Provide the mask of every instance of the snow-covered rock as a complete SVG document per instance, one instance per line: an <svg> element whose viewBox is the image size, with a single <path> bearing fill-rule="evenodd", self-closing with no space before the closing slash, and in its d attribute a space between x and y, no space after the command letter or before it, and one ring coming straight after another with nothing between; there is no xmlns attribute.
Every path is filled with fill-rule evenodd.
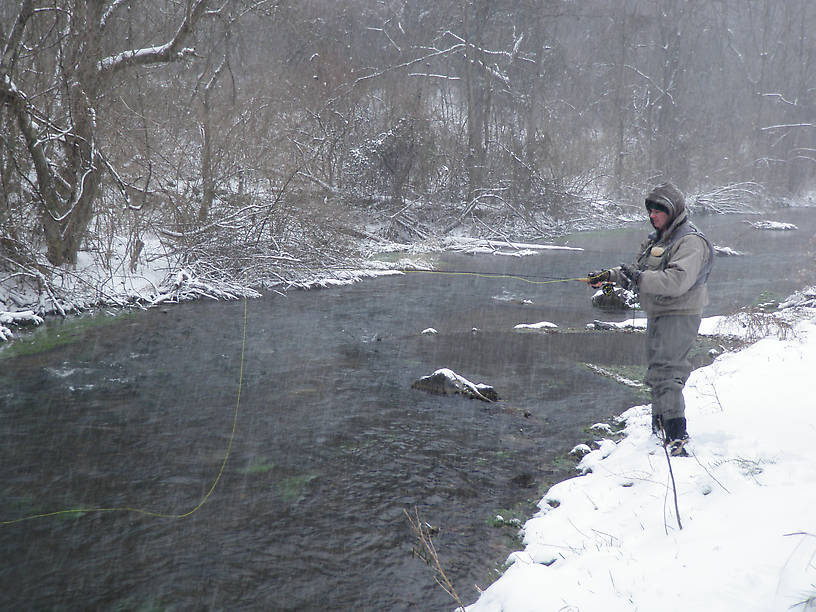
<svg viewBox="0 0 816 612"><path fill-rule="evenodd" d="M557 328L558 326L551 322L544 321L540 322L527 324L518 324L514 326L514 330L522 332L526 332L531 331L536 332L545 331L551 331Z"/></svg>
<svg viewBox="0 0 816 612"><path fill-rule="evenodd" d="M715 255L718 256L744 256L745 253L736 250L730 247L724 246L714 245Z"/></svg>
<svg viewBox="0 0 816 612"><path fill-rule="evenodd" d="M763 230L782 231L789 231L798 230L797 226L791 223L782 222L767 220L762 220L753 222L745 221L755 229Z"/></svg>
<svg viewBox="0 0 816 612"><path fill-rule="evenodd" d="M639 303L637 295L631 291L616 286L609 289L601 289L594 293L591 299L592 305L603 310L626 310L639 308Z"/></svg>
<svg viewBox="0 0 816 612"><path fill-rule="evenodd" d="M448 368L437 369L433 374L416 379L411 386L412 388L440 395L451 395L460 394L468 397L490 402L498 401L499 397L493 386L480 383L476 385Z"/></svg>

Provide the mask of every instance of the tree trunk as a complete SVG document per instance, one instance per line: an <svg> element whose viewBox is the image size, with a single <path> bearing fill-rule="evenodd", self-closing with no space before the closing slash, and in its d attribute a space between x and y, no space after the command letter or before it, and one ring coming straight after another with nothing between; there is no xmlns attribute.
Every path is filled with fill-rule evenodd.
<svg viewBox="0 0 816 612"><path fill-rule="evenodd" d="M201 158L202 190L202 198L201 205L199 209L198 220L200 223L204 223L209 215L209 211L214 200L215 193L213 172L212 155L212 127L210 101L210 91L208 88L204 93L202 126L203 140Z"/></svg>
<svg viewBox="0 0 816 612"><path fill-rule="evenodd" d="M625 131L627 112L624 102L625 90L624 86L627 38L627 4L625 0L621 3L618 15L617 24L619 29L617 74L615 90L615 108L617 115L617 132L615 140L614 163L614 190L619 199L622 195L624 178L625 142Z"/></svg>
<svg viewBox="0 0 816 612"><path fill-rule="evenodd" d="M465 78L467 105L467 145L466 170L468 177L468 202L472 202L483 187L486 152L484 138L486 118L486 112L485 104L486 88L481 86L482 79L478 78L475 66L477 59L477 53L475 46L478 37L473 33L479 31L478 25L472 30L471 6L472 1L466 0L464 4L465 70ZM484 17L485 10L480 10L476 20L480 17Z"/></svg>

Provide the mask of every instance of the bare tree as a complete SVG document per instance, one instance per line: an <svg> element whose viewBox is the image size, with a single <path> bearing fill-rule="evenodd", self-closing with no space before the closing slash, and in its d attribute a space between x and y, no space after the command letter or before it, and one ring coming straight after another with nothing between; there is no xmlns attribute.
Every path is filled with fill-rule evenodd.
<svg viewBox="0 0 816 612"><path fill-rule="evenodd" d="M122 1L76 0L63 6L36 0L23 0L12 28L3 39L3 56L0 65L0 97L16 121L17 132L25 144L26 158L17 160L18 171L25 174L30 166L36 177L28 192L36 205L44 234L48 260L55 265L74 263L91 219L103 174L109 167L98 134L100 99L115 77L134 67L174 62L193 55L193 49L184 47L184 43L208 9L207 0L189 0L184 6L173 34L164 43L117 50L108 33L116 16L128 3Z"/></svg>
<svg viewBox="0 0 816 612"><path fill-rule="evenodd" d="M128 234L134 262L145 230L156 230L187 261L197 253L226 253L251 241L258 249L333 253L339 235L353 235L364 222L383 236L427 237L433 225L444 230L466 223L476 232L537 233L568 220L592 197L612 193L619 201L660 177L671 178L693 192L711 194L725 186L754 183L789 194L812 188L816 141L813 106L816 9L810 0L717 0L588 0L579 4L557 0L332 0L24 0L0 5L0 244L7 253L45 252L52 265L72 264L81 248L110 249L111 236Z"/></svg>

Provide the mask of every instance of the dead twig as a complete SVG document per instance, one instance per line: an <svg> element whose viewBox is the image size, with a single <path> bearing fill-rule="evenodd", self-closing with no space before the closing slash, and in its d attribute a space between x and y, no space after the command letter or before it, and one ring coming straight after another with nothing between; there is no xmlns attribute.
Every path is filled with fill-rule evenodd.
<svg viewBox="0 0 816 612"><path fill-rule="evenodd" d="M682 530L683 528L680 516L679 509L677 491L675 479L673 473L670 456L667 443L663 445L663 446L668 465L669 472L673 493L674 503L677 521L679 529Z"/></svg>
<svg viewBox="0 0 816 612"><path fill-rule="evenodd" d="M433 571L435 580L454 600L461 611L465 612L465 606L443 568L432 540L432 536L437 532L431 525L421 519L416 506L411 514L405 508L404 511L413 532L416 537L419 548L414 548L413 553L424 561Z"/></svg>

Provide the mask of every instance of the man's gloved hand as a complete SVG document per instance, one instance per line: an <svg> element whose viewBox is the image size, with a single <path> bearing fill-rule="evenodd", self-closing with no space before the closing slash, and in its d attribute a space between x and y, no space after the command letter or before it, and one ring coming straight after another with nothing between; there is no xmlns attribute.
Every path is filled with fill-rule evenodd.
<svg viewBox="0 0 816 612"><path fill-rule="evenodd" d="M632 265L623 263L625 264L620 264L620 283L623 288L633 291L638 291L641 273L641 271Z"/></svg>
<svg viewBox="0 0 816 612"><path fill-rule="evenodd" d="M588 284L594 288L598 287L605 282L609 282L611 275L609 270L601 270L599 271L592 272L587 275L587 280Z"/></svg>

